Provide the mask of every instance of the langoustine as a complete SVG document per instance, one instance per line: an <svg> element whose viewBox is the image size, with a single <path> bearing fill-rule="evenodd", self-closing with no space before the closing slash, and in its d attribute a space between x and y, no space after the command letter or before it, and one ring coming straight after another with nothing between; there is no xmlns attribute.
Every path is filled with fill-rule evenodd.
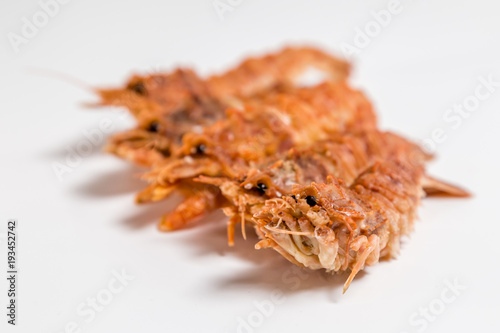
<svg viewBox="0 0 500 333"><path fill-rule="evenodd" d="M155 170L148 175L153 184L137 196L137 202L158 201L177 190L186 196L185 201L163 219L161 229L174 229L221 206L231 218L228 229L230 244L237 218L244 223L251 220L261 240L255 248L271 247L295 264L312 269L324 269L334 272L352 270L344 286L344 293L358 272L366 265L375 264L381 258L391 258L398 253L400 237L411 230L419 202L425 193L467 196L465 191L427 176L423 165L429 157L418 147L393 134L377 132L375 118L370 103L347 89L343 89L344 99L332 99L328 92L334 85L326 84L310 89L296 89L291 83L305 66L318 61L321 67L341 81L347 76L348 65L310 50L286 50L281 54L247 61L238 68L223 75L203 80L190 70L179 70L169 75L157 75L146 78L134 77L125 89L101 91L102 104L127 106L138 120L139 128L114 136L110 148L116 154L148 167L156 163ZM290 61L296 54L301 61ZM273 66L284 69L273 72Z"/></svg>
<svg viewBox="0 0 500 333"><path fill-rule="evenodd" d="M255 245L256 249L271 247L295 264L312 269L324 269L333 272L352 270L342 290L346 291L356 274L367 265L373 265L381 259L393 258L399 251L401 236L406 235L412 230L417 208L424 194L425 178L424 165L404 157L377 162L365 171L349 186L343 180L329 175L326 182L294 186L291 193L282 197L267 200L264 207L253 216L257 232L262 240ZM468 196L467 192L455 188L452 193L459 196Z"/></svg>
<svg viewBox="0 0 500 333"><path fill-rule="evenodd" d="M204 80L190 69L180 69L168 74L156 74L144 77L135 76L130 79L125 88L117 89L101 89L97 91L101 98L100 105L126 106L136 118L138 122L137 128L114 135L105 149L112 153L140 165L150 166L170 155L180 143L184 134L192 132L200 132L203 127L208 126L225 117L225 108L238 106L252 99L258 99L272 91L285 91L296 86L296 80L310 68L315 68L323 72L327 80L334 81L344 80L348 75L350 67L347 63L314 48L301 47L303 48L286 48L278 52L261 57L248 59L235 68L221 75L212 76Z"/></svg>
<svg viewBox="0 0 500 333"><path fill-rule="evenodd" d="M146 177L153 183L136 197L138 202L159 201L177 189L186 196L186 202L162 218L160 228L166 230L178 229L196 216L201 216L225 204L221 198L217 187L209 185L199 186L193 191L193 179L201 175L215 177L225 176L234 179L252 167L258 165L270 156L283 153L294 147L298 148L309 146L315 142L326 140L334 135L348 131L358 131L373 130L376 126L376 119L371 105L362 93L352 89L344 82L337 83L324 83L313 87L303 88L291 93L272 94L261 101L248 103L243 109L229 109L227 118L207 128L200 134L191 133L184 136L183 143L175 158L171 158L160 164ZM214 200L220 203L214 205Z"/></svg>

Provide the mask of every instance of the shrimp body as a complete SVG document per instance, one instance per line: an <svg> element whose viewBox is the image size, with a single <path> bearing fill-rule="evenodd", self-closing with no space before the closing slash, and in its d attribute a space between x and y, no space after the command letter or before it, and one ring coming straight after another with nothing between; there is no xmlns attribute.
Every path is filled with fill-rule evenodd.
<svg viewBox="0 0 500 333"><path fill-rule="evenodd" d="M329 176L326 183L316 183L295 186L291 194L278 199L267 200L262 210L254 215L254 220L258 233L263 240L257 244L255 248L270 247L274 248L295 264L312 269L324 269L335 272L351 269L351 273L344 286L344 293L355 276L365 265L372 265L378 262L380 258L392 258L399 252L401 235L407 235L412 229L417 207L424 192L422 186L423 166L403 160L395 160L376 163L364 172L348 187L341 179Z"/></svg>

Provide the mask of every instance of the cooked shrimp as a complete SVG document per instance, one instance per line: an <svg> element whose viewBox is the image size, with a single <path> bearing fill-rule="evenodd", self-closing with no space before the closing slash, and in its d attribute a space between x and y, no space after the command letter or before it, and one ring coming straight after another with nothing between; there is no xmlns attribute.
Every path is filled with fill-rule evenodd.
<svg viewBox="0 0 500 333"><path fill-rule="evenodd" d="M351 273L344 285L344 293L355 276L366 265L372 265L378 262L380 258L386 259L393 258L399 251L401 236L408 234L412 229L417 207L424 192L424 165L403 157L376 163L364 172L349 186L340 179L329 176L326 183L312 183L308 185L295 185L291 193L279 199L269 199L261 210L254 215L254 222L259 235L264 240L257 244L255 248L272 247L295 264L312 269L323 269L334 272L350 269Z"/></svg>
<svg viewBox="0 0 500 333"><path fill-rule="evenodd" d="M112 137L106 149L110 152L141 165L149 166L165 158L179 145L184 134L189 133L199 133L203 127L208 126L225 117L225 108L240 106L250 99L258 99L274 91L285 91L298 85L295 80L309 68L317 68L325 74L327 80L338 81L346 79L349 72L348 64L321 51L311 48L286 48L276 53L257 58L251 58L246 60L236 68L221 75L212 76L205 80L197 76L191 69L180 69L168 74L156 74L144 77L134 76L123 89L101 89L97 91L101 98L100 105L126 106L137 119L138 127Z"/></svg>

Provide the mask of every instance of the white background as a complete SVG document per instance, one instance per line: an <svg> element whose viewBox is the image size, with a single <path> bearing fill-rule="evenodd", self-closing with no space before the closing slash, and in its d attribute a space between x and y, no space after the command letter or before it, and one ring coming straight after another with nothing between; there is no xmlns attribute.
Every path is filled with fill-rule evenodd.
<svg viewBox="0 0 500 333"><path fill-rule="evenodd" d="M132 197L145 184L133 177L142 171L100 151L102 144L93 146L93 152L59 182L51 167L54 162L65 163L66 149L86 140L84 132L98 128L99 121L110 118L115 132L133 126L133 121L112 109L90 110L81 105L96 99L84 86L120 85L132 72L147 73L187 64L205 75L229 68L248 54L274 50L288 44L311 43L342 55L341 43L353 44L357 28L362 29L374 19L371 12L387 9L389 1L286 1L244 0L220 20L210 0L156 1L72 1L59 7L59 12L15 53L7 34L21 34L23 16L30 20L42 7L35 1L1 1L0 20L0 134L1 170L0 174L1 268L5 272L5 225L8 218L19 219L18 327L6 325L6 282L3 272L0 285L1 331L14 332L63 332L70 322L78 323L78 332L237 332L242 319L255 326L242 332L420 332L499 332L499 295L499 194L500 86L455 128L443 120L446 110L474 95L480 76L500 81L499 4L495 1L459 1L401 0L402 10L354 58L353 85L364 90L375 103L383 128L393 130L420 141L431 138L436 127L445 130L446 140L436 146L438 158L429 168L432 174L467 187L475 196L469 200L430 199L423 202L412 238L404 243L400 257L370 268L356 278L345 296L341 292L344 276L332 277L320 272L294 272L291 265L271 250L254 251L255 236L245 242L239 237L235 248L226 247L225 218L218 212L192 228L168 234L158 232L154 223L174 202L135 208ZM113 281L113 271L123 271L135 278L92 318L76 313L80 305L100 293ZM442 309L441 293L450 296L445 280L467 287ZM418 316L419 309L431 306L437 314L427 321ZM284 300L269 307L273 292L281 290ZM259 314L256 303L266 305L269 313ZM64 78L68 75L82 81L83 86Z"/></svg>

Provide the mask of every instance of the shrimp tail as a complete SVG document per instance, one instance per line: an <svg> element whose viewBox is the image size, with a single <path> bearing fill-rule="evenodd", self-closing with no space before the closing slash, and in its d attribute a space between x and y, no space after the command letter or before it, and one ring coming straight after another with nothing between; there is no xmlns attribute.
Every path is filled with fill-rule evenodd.
<svg viewBox="0 0 500 333"><path fill-rule="evenodd" d="M427 196L437 196L458 197L469 197L472 195L468 191L456 186L426 175L422 180L422 186Z"/></svg>

